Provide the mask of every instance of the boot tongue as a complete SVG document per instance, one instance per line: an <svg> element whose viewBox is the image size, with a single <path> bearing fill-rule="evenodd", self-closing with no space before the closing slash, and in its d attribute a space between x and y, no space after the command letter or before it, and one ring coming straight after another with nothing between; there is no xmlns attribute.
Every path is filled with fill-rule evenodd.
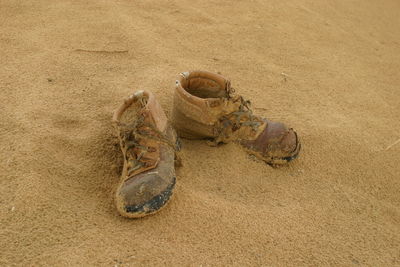
<svg viewBox="0 0 400 267"><path fill-rule="evenodd" d="M149 120L148 122L149 124L151 119L151 123L161 132L164 132L166 128L167 124L167 118L159 103L156 100L153 95L150 95L147 101L147 104L144 110L144 112L148 115L144 118Z"/></svg>

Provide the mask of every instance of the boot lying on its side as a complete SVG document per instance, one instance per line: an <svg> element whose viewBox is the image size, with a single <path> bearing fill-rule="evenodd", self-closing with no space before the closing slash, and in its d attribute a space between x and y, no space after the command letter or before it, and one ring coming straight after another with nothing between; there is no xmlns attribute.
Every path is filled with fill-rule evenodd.
<svg viewBox="0 0 400 267"><path fill-rule="evenodd" d="M292 129L279 122L273 122L253 114L249 106L250 102L245 100L241 96L234 94L229 80L220 75L204 71L183 72L176 82L173 111L173 124L179 136L190 139L211 139L215 145L235 141L239 142L250 153L260 158L271 165L282 164L289 162L297 157L301 146L296 132Z"/></svg>

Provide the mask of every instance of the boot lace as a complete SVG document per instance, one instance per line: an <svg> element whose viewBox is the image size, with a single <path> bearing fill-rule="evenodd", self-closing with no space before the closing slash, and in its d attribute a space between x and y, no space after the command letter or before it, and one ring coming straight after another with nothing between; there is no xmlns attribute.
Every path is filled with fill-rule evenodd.
<svg viewBox="0 0 400 267"><path fill-rule="evenodd" d="M235 89L231 87L231 88L227 89L227 99L231 99L235 102L240 101L239 110L226 115L222 117L222 121L223 131L224 131L229 127L231 127L232 131L236 131L243 126L247 126L251 127L256 132L261 123L253 114L251 107L251 103L249 100L245 100L242 96L234 96ZM246 120L242 121L243 118L249 118Z"/></svg>
<svg viewBox="0 0 400 267"><path fill-rule="evenodd" d="M177 144L173 144L168 138L167 136L152 125L144 122L144 116L140 116L140 118L129 124L119 123L120 133L121 140L126 150L126 160L130 163L128 169L128 177L137 170L143 167L148 167L152 165L154 159L146 157L147 152L154 152L158 149L156 147L141 145L140 141L144 139L151 139L157 141L158 143L162 143L166 144L170 146L175 150L177 150Z"/></svg>

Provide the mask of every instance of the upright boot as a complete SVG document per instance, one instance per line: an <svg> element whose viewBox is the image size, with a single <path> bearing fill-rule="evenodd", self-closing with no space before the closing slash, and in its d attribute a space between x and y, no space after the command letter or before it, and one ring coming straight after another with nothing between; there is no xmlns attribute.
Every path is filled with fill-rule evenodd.
<svg viewBox="0 0 400 267"><path fill-rule="evenodd" d="M138 91L127 99L124 102L114 113L113 120L120 142L120 144L124 159L124 164L120 182L117 189L115 198L117 208L121 215L132 218L142 217L156 212L164 206L169 200L172 194L175 183L175 169L174 165L175 151L177 148L177 140L176 133L168 122L164 112L152 93L144 91Z"/></svg>
<svg viewBox="0 0 400 267"><path fill-rule="evenodd" d="M241 144L249 153L258 157L271 165L282 164L289 162L297 157L301 146L296 132L292 129L279 122L274 122L253 114L250 106L250 102L243 99L240 95L236 95L231 87L229 80L220 75L204 71L183 72L177 81L174 96L174 102L172 118L173 124L179 136L190 139L210 139L214 145L235 141Z"/></svg>

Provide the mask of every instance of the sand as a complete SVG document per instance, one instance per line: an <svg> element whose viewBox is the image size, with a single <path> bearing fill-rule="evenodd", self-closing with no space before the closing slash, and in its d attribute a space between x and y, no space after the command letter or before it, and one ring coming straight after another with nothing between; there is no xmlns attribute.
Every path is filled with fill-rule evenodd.
<svg viewBox="0 0 400 267"><path fill-rule="evenodd" d="M127 0L49 1L0 0L0 191L0 265L5 266L131 266L142 265L201 266L319 266L335 265L400 266L400 142L396 143L400 138L400 2L396 0L311 1L307 0L291 1L270 0L236 1L217 0L135 1ZM118 183L122 160L111 122L112 113L126 96L139 89L152 90L169 116L171 112L173 88L178 72L194 69L221 72L243 96L252 100L254 112L295 127L302 139L303 149L298 159L287 167L273 168L250 157L238 145L230 144L216 148L208 146L205 141L183 141L182 166L177 172L177 187L171 203L158 214L137 220L121 218L114 208L113 191Z"/></svg>

